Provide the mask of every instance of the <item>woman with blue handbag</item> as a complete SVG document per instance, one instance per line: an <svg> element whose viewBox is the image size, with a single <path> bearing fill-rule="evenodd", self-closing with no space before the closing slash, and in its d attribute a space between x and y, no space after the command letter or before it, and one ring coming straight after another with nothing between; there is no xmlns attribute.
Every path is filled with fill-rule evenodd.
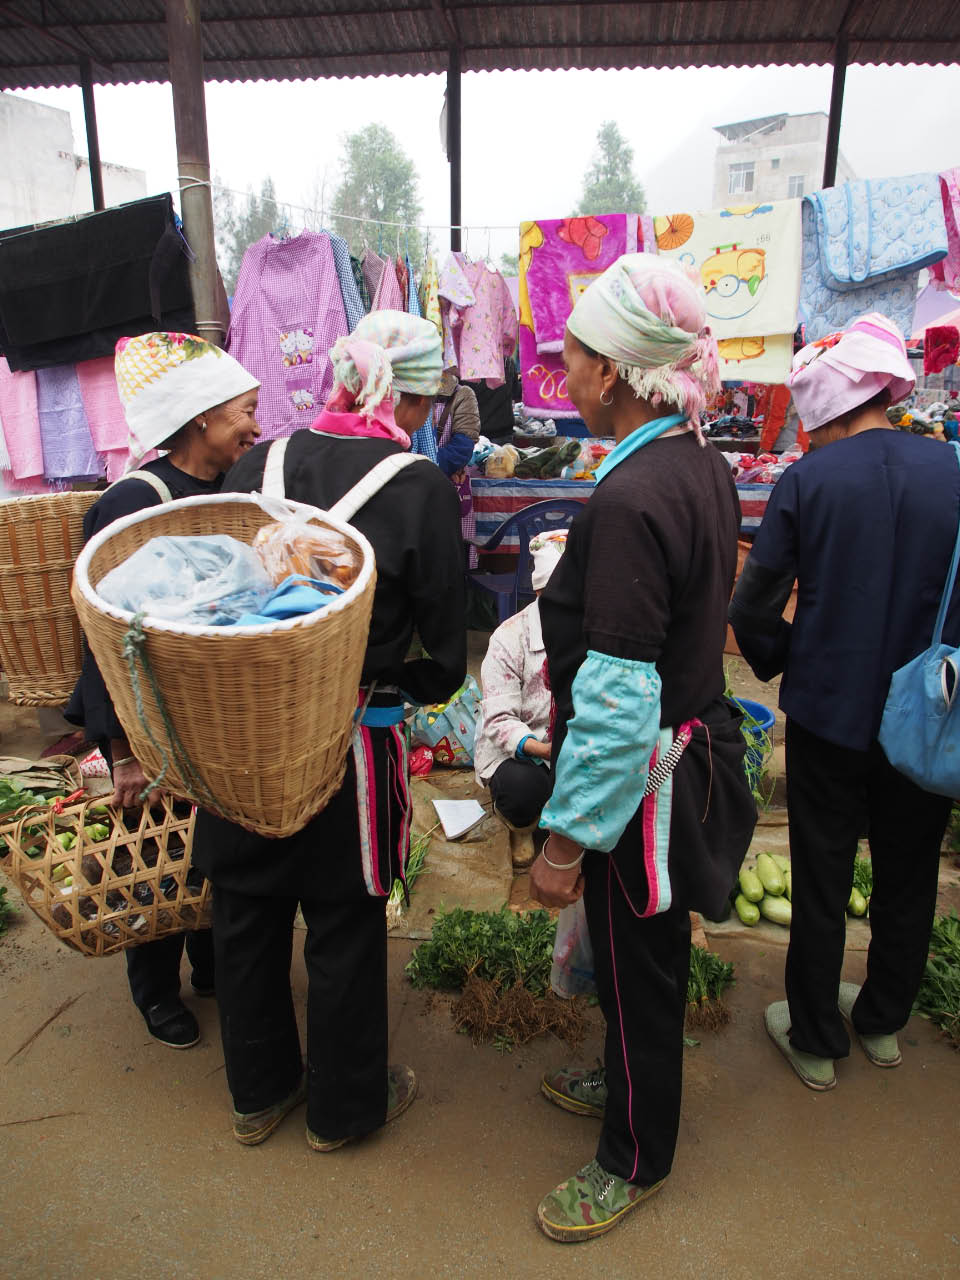
<svg viewBox="0 0 960 1280"><path fill-rule="evenodd" d="M871 1062L884 1068L901 1061L897 1033L907 1022L925 965L936 898L939 854L952 800L919 786L891 763L882 745L881 724L893 674L928 648L943 596L946 639L960 641L960 610L956 594L943 588L958 535L960 469L951 447L891 428L885 410L911 393L915 380L901 334L887 318L873 313L798 352L788 383L810 441L811 454L788 469L775 488L731 605L730 618L741 651L758 677L768 681L783 672L779 703L786 715L787 800L792 860L793 914L785 977L787 999L766 1009L766 1029L805 1085L819 1091L835 1087L835 1061L849 1054L851 1026ZM858 839L868 834L873 872L867 978L862 987L841 981L847 908ZM798 591L795 621L789 625L781 615L796 579Z"/></svg>

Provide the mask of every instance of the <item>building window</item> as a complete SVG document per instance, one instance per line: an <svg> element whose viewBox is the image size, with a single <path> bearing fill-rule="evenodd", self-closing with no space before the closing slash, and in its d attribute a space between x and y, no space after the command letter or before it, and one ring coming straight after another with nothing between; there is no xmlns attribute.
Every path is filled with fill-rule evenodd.
<svg viewBox="0 0 960 1280"><path fill-rule="evenodd" d="M729 167L728 188L728 194L735 195L752 193L754 189L755 175L755 162L746 162L744 163L731 163Z"/></svg>
<svg viewBox="0 0 960 1280"><path fill-rule="evenodd" d="M780 165L780 159L775 157L771 159L771 170L778 170Z"/></svg>
<svg viewBox="0 0 960 1280"><path fill-rule="evenodd" d="M798 198L804 195L804 175L791 175L788 179L788 198Z"/></svg>

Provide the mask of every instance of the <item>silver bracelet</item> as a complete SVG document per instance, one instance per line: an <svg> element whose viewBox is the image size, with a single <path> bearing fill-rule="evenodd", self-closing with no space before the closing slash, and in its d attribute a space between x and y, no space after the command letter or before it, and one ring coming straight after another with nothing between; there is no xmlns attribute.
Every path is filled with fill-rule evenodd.
<svg viewBox="0 0 960 1280"><path fill-rule="evenodd" d="M558 864L551 861L547 855L546 851L551 837L548 837L544 844L541 854L546 864L553 869L558 870L569 870L579 866L582 862L584 856L585 850L581 849L579 856L573 861L566 864Z"/></svg>
<svg viewBox="0 0 960 1280"><path fill-rule="evenodd" d="M136 763L137 761L136 757L132 755L113 761L111 766L114 768L132 763Z"/></svg>

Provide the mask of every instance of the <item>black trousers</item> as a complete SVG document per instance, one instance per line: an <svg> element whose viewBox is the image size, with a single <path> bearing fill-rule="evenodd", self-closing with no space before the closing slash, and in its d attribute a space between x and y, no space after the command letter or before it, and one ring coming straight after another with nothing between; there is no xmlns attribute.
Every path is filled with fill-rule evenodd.
<svg viewBox="0 0 960 1280"><path fill-rule="evenodd" d="M371 1132L385 1123L387 1099L387 947L384 899L365 894L340 902L304 896L299 899L307 926L305 955L308 977L307 1025L308 1125L314 1133L328 1140ZM285 1098L298 1084L302 1071L301 1049L290 984L294 916L299 902L296 897L252 897L218 886L214 893L214 927L218 1001L228 1083L237 1112L258 1112Z"/></svg>
<svg viewBox="0 0 960 1280"><path fill-rule="evenodd" d="M636 916L620 882L612 859L604 853L588 853L584 860L586 914L594 955L598 999L606 1020L605 1062L608 1096L596 1158L604 1170L641 1185L650 1185L670 1173L678 1134L682 1087L683 1039L690 946L689 910L677 906L643 920Z"/></svg>
<svg viewBox="0 0 960 1280"><path fill-rule="evenodd" d="M499 812L516 827L525 827L537 822L552 790L552 774L549 768L531 761L504 760L491 777L488 784L492 798Z"/></svg>
<svg viewBox="0 0 960 1280"><path fill-rule="evenodd" d="M126 950L127 974L133 1000L142 1013L164 999L180 996L180 966L184 948L192 964L197 986L212 986L214 979L214 950L211 929L172 935Z"/></svg>
<svg viewBox="0 0 960 1280"><path fill-rule="evenodd" d="M833 1060L849 1055L850 1039L836 1004L845 943L845 910L851 889L858 838L867 830L873 871L867 977L853 1011L854 1027L863 1034L892 1034L906 1024L924 971L936 901L939 853L952 801L921 790L891 766L878 743L861 752L825 741L788 718L786 729L787 794L792 873L792 920L785 979L791 1018L791 1041L798 1049Z"/></svg>

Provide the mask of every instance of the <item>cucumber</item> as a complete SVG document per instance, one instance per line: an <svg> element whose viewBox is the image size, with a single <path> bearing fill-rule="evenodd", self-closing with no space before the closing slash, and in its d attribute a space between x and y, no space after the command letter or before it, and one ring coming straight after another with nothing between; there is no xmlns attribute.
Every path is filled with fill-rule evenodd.
<svg viewBox="0 0 960 1280"><path fill-rule="evenodd" d="M792 910L790 902L784 896L775 896L765 895L759 906L759 912L766 919L789 928L791 922Z"/></svg>
<svg viewBox="0 0 960 1280"><path fill-rule="evenodd" d="M785 874L791 870L791 866L790 859L786 856L775 853L770 853L769 855L781 872Z"/></svg>
<svg viewBox="0 0 960 1280"><path fill-rule="evenodd" d="M746 867L742 867L739 876L739 887L744 898L751 903L758 903L764 897L764 887L755 871Z"/></svg>
<svg viewBox="0 0 960 1280"><path fill-rule="evenodd" d="M867 902L863 894L854 886L851 891L850 898L847 907L848 912L855 917L862 917L866 915L867 907Z"/></svg>
<svg viewBox="0 0 960 1280"><path fill-rule="evenodd" d="M757 859L756 871L759 878L767 895L774 897L781 897L785 891L785 882L781 871L768 853L761 853Z"/></svg>
<svg viewBox="0 0 960 1280"><path fill-rule="evenodd" d="M758 907L741 893L736 898L734 905L738 915L741 921L744 925L753 926L759 922L760 914Z"/></svg>
<svg viewBox="0 0 960 1280"><path fill-rule="evenodd" d="M785 890L785 897L792 902L792 873L789 868L784 872Z"/></svg>

